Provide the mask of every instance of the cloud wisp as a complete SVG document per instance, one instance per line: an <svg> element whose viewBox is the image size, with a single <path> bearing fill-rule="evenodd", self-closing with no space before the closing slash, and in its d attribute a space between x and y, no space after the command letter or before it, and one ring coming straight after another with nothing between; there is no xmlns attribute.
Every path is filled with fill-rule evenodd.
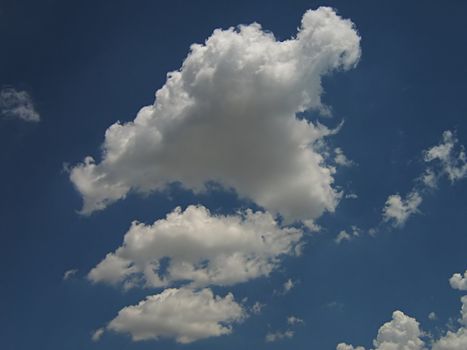
<svg viewBox="0 0 467 350"><path fill-rule="evenodd" d="M28 122L40 122L40 115L36 110L33 103L32 99L30 95L27 91L17 90L11 87L5 87L0 90L0 116L3 116L3 118L12 119L17 119L22 120Z"/></svg>

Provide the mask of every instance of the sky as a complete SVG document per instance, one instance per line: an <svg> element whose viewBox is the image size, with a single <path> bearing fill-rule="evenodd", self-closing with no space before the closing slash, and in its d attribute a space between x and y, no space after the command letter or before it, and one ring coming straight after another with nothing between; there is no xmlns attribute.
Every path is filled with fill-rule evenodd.
<svg viewBox="0 0 467 350"><path fill-rule="evenodd" d="M0 284L0 334L2 350L43 349L246 349L426 350L467 350L467 242L465 215L467 208L467 99L467 27L465 2L407 1L245 1L225 2L195 1L2 1L0 5L0 162L0 214L2 246Z"/></svg>

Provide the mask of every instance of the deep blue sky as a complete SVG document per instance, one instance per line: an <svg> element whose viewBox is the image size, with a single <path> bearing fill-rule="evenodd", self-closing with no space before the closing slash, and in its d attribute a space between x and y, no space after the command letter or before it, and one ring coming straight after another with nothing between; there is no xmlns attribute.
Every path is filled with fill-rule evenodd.
<svg viewBox="0 0 467 350"><path fill-rule="evenodd" d="M37 124L0 119L0 215L2 242L0 285L0 347L5 350L40 349L217 349L260 348L333 349L340 340L369 346L380 325L389 319L392 311L398 308L421 321L426 331L445 324L449 317L457 317L460 294L450 289L448 279L454 272L464 271L467 265L467 238L465 224L467 185L465 180L452 185L442 180L439 191L427 197L421 207L422 215L413 216L404 228L335 245L335 234L353 224L366 229L379 223L381 210L388 195L410 191L415 177L423 170L421 151L437 143L445 129L456 130L460 142L467 145L467 42L466 1L412 1L245 1L225 2L199 1L4 1L0 2L0 86L14 86L29 91L43 120ZM98 157L106 128L117 120L131 121L140 107L152 103L154 92L164 84L167 72L178 69L192 43L204 41L214 29L257 22L283 40L294 34L304 10L328 4L355 23L362 40L362 59L356 69L326 77L324 102L332 106L334 118L321 120L332 127L345 119L343 130L331 139L332 145L340 147L359 165L338 171L336 184L359 194L359 199L342 201L335 214L326 214L320 221L324 231L309 239L303 257L287 259L282 269L271 276L233 287L236 297L262 301L268 305L261 316L253 316L235 328L233 335L182 345L169 341L132 343L127 336L108 334L99 343L92 343L89 333L114 317L119 308L136 303L147 294L144 290L124 293L112 287L91 284L83 277L106 253L118 247L132 219L150 223L177 207L199 202L216 212L229 212L243 205L232 193L219 192L198 196L176 189L170 198L160 193L144 198L133 196L87 218L76 214L82 202L62 168L64 163L76 164L88 153ZM285 317L294 314L305 320L305 325L296 328L295 338L271 344L263 343L266 331L285 328ZM287 297L274 296L271 291L290 277L301 282ZM62 281L63 273L70 268L80 269L75 280ZM427 316L433 310L440 320L429 322Z"/></svg>

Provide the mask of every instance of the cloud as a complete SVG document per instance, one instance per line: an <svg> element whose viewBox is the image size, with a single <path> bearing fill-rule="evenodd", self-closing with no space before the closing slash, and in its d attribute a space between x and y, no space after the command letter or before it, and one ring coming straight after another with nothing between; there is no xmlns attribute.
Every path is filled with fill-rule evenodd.
<svg viewBox="0 0 467 350"><path fill-rule="evenodd" d="M351 231L349 234L348 232L344 230L340 231L336 238L334 239L335 243L339 244L343 241L349 241L359 236L361 232L361 230L357 227L353 225L352 227L351 225Z"/></svg>
<svg viewBox="0 0 467 350"><path fill-rule="evenodd" d="M413 318L406 315L400 311L393 311L392 320L380 327L376 338L373 342L374 350L425 350L424 343L420 338L422 333L419 327L419 323ZM364 348L359 346L358 347L354 347L345 343L341 343L337 345L337 350L364 350Z"/></svg>
<svg viewBox="0 0 467 350"><path fill-rule="evenodd" d="M449 281L452 288L464 291L467 291L467 269L464 273L463 277L462 274L458 273L453 274Z"/></svg>
<svg viewBox="0 0 467 350"><path fill-rule="evenodd" d="M133 341L138 341L163 338L172 338L179 343L190 343L197 340L229 334L232 330L232 324L240 322L245 318L246 314L242 306L235 302L233 295L229 293L225 297L215 296L210 289L204 289L197 291L181 288L183 289L166 289L162 293L150 296L136 305L123 308L113 320L108 324L107 329L119 333L127 333L131 335Z"/></svg>
<svg viewBox="0 0 467 350"><path fill-rule="evenodd" d="M224 216L211 214L204 206L189 206L184 212L178 207L164 219L157 220L152 226L134 222L125 236L123 245L113 253L109 253L98 265L89 272L88 277L92 282L123 283L126 288L141 284L152 287L169 286L176 282L191 282L191 286L230 285L267 275L276 267L282 255L294 255L296 247L302 236L302 232L294 228L280 228L272 216L267 213L247 211L236 215Z"/></svg>
<svg viewBox="0 0 467 350"><path fill-rule="evenodd" d="M467 295L461 298L462 307L460 313L459 326L457 330L450 330L437 339L430 339L430 344L426 344L422 338L428 336L420 328L419 324L415 319L410 317L399 311L395 311L391 321L386 323L380 327L377 337L373 342L374 350L463 350L467 349ZM345 343L341 343L337 345L337 350L366 350L362 347L354 347ZM437 319L435 313L430 313L429 320Z"/></svg>
<svg viewBox="0 0 467 350"><path fill-rule="evenodd" d="M15 88L7 87L0 90L0 115L6 118L16 119L20 119L24 121L31 122L40 122L40 117L39 113L35 110L33 102L31 97L28 92L14 89Z"/></svg>
<svg viewBox="0 0 467 350"><path fill-rule="evenodd" d="M70 178L83 199L82 213L87 214L102 209L132 192L145 193L164 190L169 184L177 182L195 192L205 191L207 182L216 182L227 188L234 188L240 197L250 199L273 214L280 213L288 221L318 218L325 211L333 212L341 196L333 187L335 168L327 165L316 144L334 132L324 126L296 117L297 113L309 110L326 110L321 101L322 77L333 71L348 70L355 66L360 56L360 39L351 21L342 19L330 8L322 7L305 13L296 37L281 42L257 23L222 30L218 29L202 44L194 44L179 70L169 73L165 85L157 91L154 104L141 108L133 122L114 124L106 130L101 162L89 157L71 169Z"/></svg>
<svg viewBox="0 0 467 350"><path fill-rule="evenodd" d="M467 159L463 145L458 146L460 151L456 152L456 147L458 143L458 140L453 132L448 130L443 133L441 143L425 151L424 160L427 162L439 161L439 175L445 174L452 183L464 178L467 176ZM427 180L428 183L435 183L436 175L432 169L429 169Z"/></svg>
<svg viewBox="0 0 467 350"><path fill-rule="evenodd" d="M423 158L427 166L422 173L416 180L416 183L410 193L404 198L397 194L389 196L383 209L383 222L390 222L395 227L402 227L411 215L419 212L418 208L426 194L431 192L437 188L440 179L445 176L453 183L467 177L467 158L463 145L458 145L459 141L456 137L454 132L448 130L442 133L442 140L439 144L429 148L423 152Z"/></svg>
<svg viewBox="0 0 467 350"><path fill-rule="evenodd" d="M100 328L96 330L92 333L92 334L91 338L93 342L98 342L104 334L105 330L104 328Z"/></svg>
<svg viewBox="0 0 467 350"><path fill-rule="evenodd" d="M467 296L463 296L461 299L462 304L461 313L461 319L458 321L461 325L457 331L447 331L446 335L435 341L432 347L432 350L463 350L467 349Z"/></svg>
<svg viewBox="0 0 467 350"><path fill-rule="evenodd" d="M418 212L418 208L422 201L422 198L418 192L415 191L408 194L404 200L399 194L389 196L383 209L383 220L386 222L390 222L396 227L402 227L410 216Z"/></svg>
<svg viewBox="0 0 467 350"><path fill-rule="evenodd" d="M292 315L287 318L287 324L290 325L304 324L304 321L301 319L297 317Z"/></svg>
<svg viewBox="0 0 467 350"><path fill-rule="evenodd" d="M265 340L267 342L273 342L284 339L291 338L294 336L294 332L290 330L287 330L283 332L279 331L266 333Z"/></svg>
<svg viewBox="0 0 467 350"><path fill-rule="evenodd" d="M260 314L265 306L266 305L259 302L255 302L255 303L251 308L251 312L256 315Z"/></svg>
<svg viewBox="0 0 467 350"><path fill-rule="evenodd" d="M63 276L63 280L68 280L75 276L78 271L78 269L70 269L65 272Z"/></svg>
<svg viewBox="0 0 467 350"><path fill-rule="evenodd" d="M428 316L428 319L432 321L437 320L437 316L435 312L430 312Z"/></svg>
<svg viewBox="0 0 467 350"><path fill-rule="evenodd" d="M342 166L349 167L355 164L353 161L348 159L343 152L343 150L339 147L334 150L335 154L335 156L334 160L336 164Z"/></svg>

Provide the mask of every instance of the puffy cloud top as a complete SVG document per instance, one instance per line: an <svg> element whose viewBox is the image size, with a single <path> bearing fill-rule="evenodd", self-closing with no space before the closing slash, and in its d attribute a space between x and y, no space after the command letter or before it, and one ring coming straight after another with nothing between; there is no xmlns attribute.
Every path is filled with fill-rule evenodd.
<svg viewBox="0 0 467 350"><path fill-rule="evenodd" d="M177 281L181 282L190 281L192 286L219 285L229 285L249 280L256 277L268 275L276 266L282 254L294 254L303 234L300 230L292 228L280 228L272 216L267 213L247 211L243 214L227 216L214 216L203 206L189 206L184 212L178 207L164 219L158 220L152 226L134 222L125 236L123 245L114 252L109 254L87 275L92 281L114 283L123 282L126 287L143 284L147 286L158 287L170 285Z"/></svg>
<svg viewBox="0 0 467 350"><path fill-rule="evenodd" d="M122 124L117 122L106 130L102 159L99 163L89 156L71 170L70 178L84 199L82 213L91 213L125 197L130 191L144 193L165 189L170 183L179 182L195 192L205 190L207 182L214 181L226 187L235 189L240 196L250 199L274 214L281 213L288 221L318 218L324 211L334 211L341 195L332 187L334 170L317 150L316 142L333 132L323 126L297 118L296 114L310 109L325 110L320 99L322 92L321 77L331 71L352 68L360 58L360 39L351 21L342 19L330 8L323 7L305 13L296 37L281 42L256 23L223 30L215 30L205 43L193 45L180 70L169 73L165 85L157 91L154 104L142 108L132 122Z"/></svg>
<svg viewBox="0 0 467 350"><path fill-rule="evenodd" d="M453 274L449 281L452 288L460 290L467 291L467 270L465 270L463 277L461 273L457 273Z"/></svg>

